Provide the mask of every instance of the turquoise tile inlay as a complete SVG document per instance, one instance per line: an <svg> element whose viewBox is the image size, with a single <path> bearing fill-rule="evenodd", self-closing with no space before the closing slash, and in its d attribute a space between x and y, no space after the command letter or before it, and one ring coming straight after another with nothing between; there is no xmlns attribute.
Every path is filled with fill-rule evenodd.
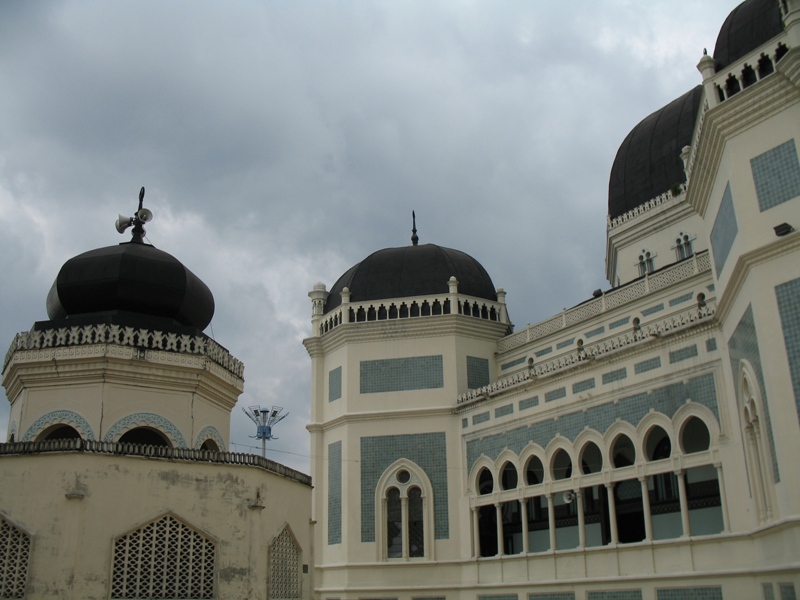
<svg viewBox="0 0 800 600"><path fill-rule="evenodd" d="M545 394L545 402L549 402L566 397L567 394L565 386L551 391Z"/></svg>
<svg viewBox="0 0 800 600"><path fill-rule="evenodd" d="M501 370L506 370L513 367L518 365L524 363L526 359L526 357L522 357L501 365Z"/></svg>
<svg viewBox="0 0 800 600"><path fill-rule="evenodd" d="M600 334L604 333L605 329L605 327L604 326L600 326L587 332L585 332L585 336L586 338L590 338Z"/></svg>
<svg viewBox="0 0 800 600"><path fill-rule="evenodd" d="M694 292L691 292L669 300L669 306L672 307L690 300L693 298Z"/></svg>
<svg viewBox="0 0 800 600"><path fill-rule="evenodd" d="M781 600L796 600L796 595L794 585L791 583L779 583L779 589L781 597Z"/></svg>
<svg viewBox="0 0 800 600"><path fill-rule="evenodd" d="M552 349L552 346L539 350L534 353L536 357L539 357L544 356L552 352L553 348Z"/></svg>
<svg viewBox="0 0 800 600"><path fill-rule="evenodd" d="M707 287L708 291L715 291L715 284L709 284Z"/></svg>
<svg viewBox="0 0 800 600"><path fill-rule="evenodd" d="M800 277L777 286L775 289L786 351L797 413L800 419Z"/></svg>
<svg viewBox="0 0 800 600"><path fill-rule="evenodd" d="M558 433L573 442L587 426L602 434L619 419L636 426L652 409L671 418L680 407L684 406L687 399L707 407L718 418L717 393L713 374L709 373L689 379L686 383L680 382L654 389L650 394L645 392L621 398L616 403L610 402L584 410L576 406L573 412L560 415L558 419L548 419L535 422L466 442L468 471L484 453L491 460L495 460L506 447L518 455L530 443L535 443L545 448Z"/></svg>
<svg viewBox="0 0 800 600"><path fill-rule="evenodd" d="M574 592L555 592L553 593L532 593L528 595L528 600L575 600L575 596Z"/></svg>
<svg viewBox="0 0 800 600"><path fill-rule="evenodd" d="M707 352L716 351L717 349L717 343L716 338L713 338L706 340L706 350Z"/></svg>
<svg viewBox="0 0 800 600"><path fill-rule="evenodd" d="M534 397L521 400L519 403L519 409L520 411L528 409L537 406L539 402L538 396L534 396Z"/></svg>
<svg viewBox="0 0 800 600"><path fill-rule="evenodd" d="M472 425L476 425L490 420L490 413L487 411L482 413L477 414L472 416Z"/></svg>
<svg viewBox="0 0 800 600"><path fill-rule="evenodd" d="M514 404L509 404L495 409L495 418L503 417L514 412Z"/></svg>
<svg viewBox="0 0 800 600"><path fill-rule="evenodd" d="M440 388L444 387L443 360L441 355L361 361L360 366L360 394L400 391L408 391Z"/></svg>
<svg viewBox="0 0 800 600"><path fill-rule="evenodd" d="M562 349L569 346L573 344L575 340L574 336L573 338L569 339L570 340L565 340L556 344L556 348L558 349Z"/></svg>
<svg viewBox="0 0 800 600"><path fill-rule="evenodd" d="M518 594L507 594L505 595L479 595L477 600L518 600Z"/></svg>
<svg viewBox="0 0 800 600"><path fill-rule="evenodd" d="M342 442L338 441L328 445L328 545L341 544L342 538Z"/></svg>
<svg viewBox="0 0 800 600"><path fill-rule="evenodd" d="M664 304L660 302L660 304L650 307L641 311L642 316L648 316L657 312L664 310Z"/></svg>
<svg viewBox="0 0 800 600"><path fill-rule="evenodd" d="M763 583L762 586L763 596L764 600L775 600L774 591L772 583Z"/></svg>
<svg viewBox="0 0 800 600"><path fill-rule="evenodd" d="M595 378L591 378L581 381L577 382L572 385L572 393L575 394L580 393L586 391L595 387Z"/></svg>
<svg viewBox="0 0 800 600"><path fill-rule="evenodd" d="M698 356L698 349L696 345L692 345L673 351L669 352L669 360L670 364L676 363L694 357Z"/></svg>
<svg viewBox="0 0 800 600"><path fill-rule="evenodd" d="M764 381L761 363L759 347L753 315L752 306L748 306L738 324L728 343L729 354L734 382L736 397L741 400L739 385L740 361L745 358L753 367L761 393L764 423L768 439L775 483L780 482L780 477L771 422L768 397Z"/></svg>
<svg viewBox="0 0 800 600"><path fill-rule="evenodd" d="M329 372L329 402L334 401L341 398L342 392L342 368L341 366L334 369Z"/></svg>
<svg viewBox="0 0 800 600"><path fill-rule="evenodd" d="M621 380L627 378L627 368L622 368L617 370L616 370L605 373L602 376L602 383L606 384Z"/></svg>
<svg viewBox="0 0 800 600"><path fill-rule="evenodd" d="M469 423L469 422L468 418L462 418L462 428L467 428Z"/></svg>
<svg viewBox="0 0 800 600"><path fill-rule="evenodd" d="M588 593L587 600L642 600L642 594L641 590L618 590L616 591L589 591Z"/></svg>
<svg viewBox="0 0 800 600"><path fill-rule="evenodd" d="M488 359L477 357L467 356L467 369L468 389L476 389L490 384L489 367L489 363Z"/></svg>
<svg viewBox="0 0 800 600"><path fill-rule="evenodd" d="M669 588L656 590L657 600L723 600L722 590L721 587L692 587L690 588Z"/></svg>
<svg viewBox="0 0 800 600"><path fill-rule="evenodd" d="M710 239L713 252L716 273L718 277L723 268L729 253L732 247L738 232L738 227L729 183L728 182L711 233Z"/></svg>
<svg viewBox="0 0 800 600"><path fill-rule="evenodd" d="M609 329L613 329L617 328L626 324L630 321L630 316L628 316L614 321L609 324Z"/></svg>
<svg viewBox="0 0 800 600"><path fill-rule="evenodd" d="M365 437L361 437L361 542L375 542L375 497L377 483L381 476L390 465L400 459L405 458L414 462L427 474L433 488L434 510L434 539L449 539L449 513L448 506L446 437L444 432Z"/></svg>
<svg viewBox="0 0 800 600"><path fill-rule="evenodd" d="M800 195L800 165L794 139L790 140L750 160L760 211L762 212L792 199Z"/></svg>
<svg viewBox="0 0 800 600"><path fill-rule="evenodd" d="M634 364L634 370L636 375L661 367L661 357L656 357Z"/></svg>

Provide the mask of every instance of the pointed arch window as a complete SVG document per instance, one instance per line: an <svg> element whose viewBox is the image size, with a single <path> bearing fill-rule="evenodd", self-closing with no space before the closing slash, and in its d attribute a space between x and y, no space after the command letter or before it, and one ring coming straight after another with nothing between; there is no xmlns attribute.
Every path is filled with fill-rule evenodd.
<svg viewBox="0 0 800 600"><path fill-rule="evenodd" d="M377 536L379 555L382 560L432 558L433 552L432 536L433 528L432 486L426 474L415 464L410 461L402 460L388 468L381 478L378 485Z"/></svg>
<svg viewBox="0 0 800 600"><path fill-rule="evenodd" d="M740 370L740 390L746 453L751 493L755 504L759 524L773 519L774 515L772 492L772 473L765 446L764 424L761 415L761 393L753 372L749 364L743 361Z"/></svg>
<svg viewBox="0 0 800 600"><path fill-rule="evenodd" d="M31 539L28 534L0 515L0 598L24 598L26 589L28 564L29 560Z"/></svg>
<svg viewBox="0 0 800 600"><path fill-rule="evenodd" d="M275 539L270 543L269 550L270 580L270 598L301 598L300 587L300 549L287 524Z"/></svg>
<svg viewBox="0 0 800 600"><path fill-rule="evenodd" d="M654 257L657 255L644 247L639 256L637 265L639 270L639 275L643 276L647 274L653 273L655 269L654 264Z"/></svg>
<svg viewBox="0 0 800 600"><path fill-rule="evenodd" d="M676 260L679 261L693 256L693 249L692 242L694 237L685 232L681 231L676 238L674 249L676 253Z"/></svg>

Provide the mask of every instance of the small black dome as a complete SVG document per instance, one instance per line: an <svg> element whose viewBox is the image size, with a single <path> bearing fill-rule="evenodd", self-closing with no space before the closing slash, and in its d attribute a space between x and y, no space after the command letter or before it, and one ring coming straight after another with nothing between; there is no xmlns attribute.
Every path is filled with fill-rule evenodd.
<svg viewBox="0 0 800 600"><path fill-rule="evenodd" d="M449 291L448 281L453 275L458 281L458 293L496 301L497 295L491 279L486 271L478 261L463 252L430 244L385 249L375 252L354 266L338 279L331 289L325 308L325 313L342 304L340 294L346 286L351 293L351 302L358 302L446 293Z"/></svg>
<svg viewBox="0 0 800 600"><path fill-rule="evenodd" d="M690 145L702 93L702 86L698 86L644 119L630 132L621 145L614 161L610 176L608 208L610 217L617 217L668 191L673 185L685 182L686 178L680 154L683 147Z"/></svg>
<svg viewBox="0 0 800 600"><path fill-rule="evenodd" d="M723 24L718 35L713 56L716 62L717 71L723 69L784 31L778 0L746 0L734 9L729 15Z"/></svg>
<svg viewBox="0 0 800 600"><path fill-rule="evenodd" d="M58 320L76 316L114 311L124 311L145 316L172 319L178 324L202 330L209 324L214 313L214 300L211 291L202 281L173 256L144 243L129 242L90 251L69 259L62 267L48 295L47 310L50 320Z"/></svg>

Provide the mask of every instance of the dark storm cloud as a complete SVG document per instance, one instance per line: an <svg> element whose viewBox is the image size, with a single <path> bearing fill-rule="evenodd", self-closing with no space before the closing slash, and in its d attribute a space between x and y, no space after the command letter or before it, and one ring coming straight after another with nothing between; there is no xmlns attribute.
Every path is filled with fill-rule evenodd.
<svg viewBox="0 0 800 600"><path fill-rule="evenodd" d="M464 250L482 261L497 285L506 288L511 316L519 328L583 300L604 283L603 260L608 173L619 143L637 122L701 81L694 66L734 3L654 2L324 2L8 2L0 3L0 250L2 257L0 343L44 317L44 298L61 264L71 255L124 240L111 228L117 213L132 212L140 185L147 186L146 204L156 215L147 239L176 256L210 285L218 311L208 332L245 362L247 383L241 404L279 404L293 412L272 447L278 460L306 469L309 365L301 340L310 332L308 291L317 279L329 285L350 266L379 248L409 244L411 211L416 209L421 240ZM232 421L232 441L248 445L250 425L237 408ZM0 431L5 431L9 407L0 406Z"/></svg>

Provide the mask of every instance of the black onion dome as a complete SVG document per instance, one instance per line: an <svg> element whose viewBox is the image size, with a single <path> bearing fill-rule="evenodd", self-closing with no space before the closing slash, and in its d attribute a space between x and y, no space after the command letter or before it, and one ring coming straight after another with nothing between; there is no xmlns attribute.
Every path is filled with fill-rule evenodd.
<svg viewBox="0 0 800 600"><path fill-rule="evenodd" d="M99 313L122 311L150 317L171 319L180 325L203 330L210 322L214 313L214 300L211 291L202 281L173 256L146 244L131 242L89 251L69 259L62 267L48 295L47 310L50 320L56 320Z"/></svg>
<svg viewBox="0 0 800 600"><path fill-rule="evenodd" d="M466 295L496 301L497 295L490 276L479 262L464 252L429 244L379 250L351 268L337 280L330 292L325 308L325 313L342 304L340 294L346 286L351 293L351 302L357 303L376 300L447 293L449 289L448 280L454 276L458 281L458 293Z"/></svg>
<svg viewBox="0 0 800 600"><path fill-rule="evenodd" d="M683 147L690 145L702 93L702 86L698 86L642 120L627 136L618 150L610 175L608 208L610 217L617 217L668 191L673 185L683 183L686 179L680 154Z"/></svg>
<svg viewBox="0 0 800 600"><path fill-rule="evenodd" d="M783 25L778 0L746 0L734 9L729 15L723 24L718 35L713 56L716 62L717 71L723 69L781 33L783 29Z"/></svg>

